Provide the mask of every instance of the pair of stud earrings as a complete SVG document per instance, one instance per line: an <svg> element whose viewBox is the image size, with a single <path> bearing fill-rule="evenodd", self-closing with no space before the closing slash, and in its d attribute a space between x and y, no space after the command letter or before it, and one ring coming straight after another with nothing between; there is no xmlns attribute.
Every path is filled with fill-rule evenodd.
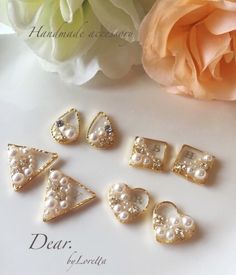
<svg viewBox="0 0 236 275"><path fill-rule="evenodd" d="M160 203L157 203L154 207L152 218L153 229L157 241L163 243L170 244L189 239L193 236L196 229L196 225L194 221L190 216L185 214L173 203L169 201L164 201ZM116 218L122 223L128 223L134 220L139 216L145 212L149 206L150 198L149 193L145 189L139 188L132 189L126 184L122 183L118 183L111 186L109 190L108 197L109 204Z"/></svg>
<svg viewBox="0 0 236 275"><path fill-rule="evenodd" d="M183 177L188 180L192 182L201 184L205 184L209 173L215 161L215 157L207 153L195 148L188 145L183 145L173 165L171 170L176 174ZM136 137L134 143L130 159L129 164L134 167L145 168L150 169L156 171L163 171L167 161L167 157L168 143L163 141L150 139L141 137Z"/></svg>
<svg viewBox="0 0 236 275"><path fill-rule="evenodd" d="M72 210L77 209L96 198L96 194L86 186L57 170L50 170L47 185L45 197L43 217L43 221L47 222L65 214ZM43 172L47 170L56 160L59 156L57 154L34 148L30 148L29 147L10 144L8 146L10 173L13 187L15 191L20 191L30 183L34 179Z"/></svg>
<svg viewBox="0 0 236 275"><path fill-rule="evenodd" d="M55 141L61 144L68 144L73 142L78 141L80 133L80 114L78 110L72 108L57 119L53 124L51 128L51 134ZM92 121L87 131L86 139L89 144L97 148L106 149L110 147L114 144L115 140L115 134L110 120L108 116L103 112L99 112Z"/></svg>

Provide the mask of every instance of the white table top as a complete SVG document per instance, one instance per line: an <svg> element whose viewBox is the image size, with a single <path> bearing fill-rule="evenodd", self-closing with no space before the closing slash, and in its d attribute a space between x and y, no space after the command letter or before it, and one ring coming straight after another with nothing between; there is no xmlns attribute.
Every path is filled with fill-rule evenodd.
<svg viewBox="0 0 236 275"><path fill-rule="evenodd" d="M236 274L235 255L236 236L235 232L236 224L236 193L235 170L236 153L235 138L236 103L218 102L203 102L168 94L163 91L143 73L142 68L137 68L124 79L115 81L106 79L101 73L89 83L81 87L67 85L60 80L57 75L43 71L32 52L21 42L13 36L1 36L0 41L0 106L1 128L0 144L2 155L0 162L1 171L0 178L1 185L0 200L1 232L0 241L0 275L60 275L67 274L100 275L141 274L179 275L186 274L197 275L201 274L230 275ZM16 193L11 188L8 172L7 143L21 144L56 152L61 156L57 166L65 173L85 184L97 193L99 200L94 204L55 223L46 224L42 222L43 199L46 183L46 176L40 178L35 186L26 192ZM153 201L172 200L184 211L196 219L200 231L194 240L178 245L162 245L156 242L152 230L151 213L152 207L144 220L131 225L123 225L116 221L107 204L106 193L108 185L119 181L123 181L134 187L143 187L151 193ZM137 135L164 140L172 145L173 151L178 150L182 144L188 144L209 152L215 155L219 161L214 170L208 185L200 186L189 182L171 173L159 173L131 168L127 164L133 138ZM113 150L106 151L96 150L87 145L85 139L85 131L90 121L98 111L104 111L112 117L118 127L121 139L118 147ZM55 143L50 135L50 124L60 115L71 107L78 108L82 114L83 131L80 144L73 146L63 146ZM72 248L29 250L33 238L32 234L45 233L49 241L70 240ZM94 259L100 256L106 259L106 264L99 266L95 264L78 264L71 267L67 263L68 258L75 251L85 259Z"/></svg>

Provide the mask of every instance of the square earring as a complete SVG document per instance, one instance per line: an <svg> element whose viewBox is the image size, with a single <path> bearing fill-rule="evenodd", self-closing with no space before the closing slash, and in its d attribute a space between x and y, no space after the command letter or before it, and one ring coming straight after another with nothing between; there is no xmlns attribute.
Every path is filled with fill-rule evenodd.
<svg viewBox="0 0 236 275"><path fill-rule="evenodd" d="M132 152L129 163L131 166L136 167L150 169L156 171L162 171L164 168L165 163L166 159L166 154L168 145L167 143L163 141L150 139L141 137L136 137L134 143Z"/></svg>
<svg viewBox="0 0 236 275"><path fill-rule="evenodd" d="M188 145L183 145L179 153L178 154L176 159L172 168L172 171L176 174L183 177L192 182L201 184L205 184L206 180L215 160L215 157L207 153L195 148Z"/></svg>

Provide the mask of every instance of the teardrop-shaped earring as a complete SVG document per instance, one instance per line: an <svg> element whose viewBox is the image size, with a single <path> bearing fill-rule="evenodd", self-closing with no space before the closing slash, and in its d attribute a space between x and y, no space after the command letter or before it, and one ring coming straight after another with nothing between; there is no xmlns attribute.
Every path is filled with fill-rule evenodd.
<svg viewBox="0 0 236 275"><path fill-rule="evenodd" d="M74 142L79 139L80 125L80 120L79 113L76 109L72 108L57 119L52 126L51 131L52 136L54 140L61 144L68 144Z"/></svg>
<svg viewBox="0 0 236 275"><path fill-rule="evenodd" d="M99 112L93 120L89 127L88 131L87 132L87 140L89 144L97 148L103 149L107 149L111 147L114 144L115 140L115 135L113 127L111 122L108 116L103 112Z"/></svg>

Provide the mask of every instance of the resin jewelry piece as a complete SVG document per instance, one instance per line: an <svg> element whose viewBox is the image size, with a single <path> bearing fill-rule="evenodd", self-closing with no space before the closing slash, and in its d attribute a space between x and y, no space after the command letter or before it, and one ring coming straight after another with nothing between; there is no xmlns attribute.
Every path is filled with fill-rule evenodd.
<svg viewBox="0 0 236 275"><path fill-rule="evenodd" d="M117 183L110 187L108 196L109 204L115 215L118 220L122 223L126 223L130 222L136 218L146 210L149 204L149 195L147 191L143 189L139 188L132 189L127 185L123 183Z"/></svg>
<svg viewBox="0 0 236 275"><path fill-rule="evenodd" d="M206 183L206 180L209 172L212 167L215 160L215 157L205 152L203 152L197 149L187 145L183 145L183 146L176 159L174 165L172 169L172 171L178 175L182 176L188 180L192 182L202 184Z"/></svg>
<svg viewBox="0 0 236 275"><path fill-rule="evenodd" d="M44 206L43 221L47 222L58 217L63 215L71 211L79 208L85 204L95 199L96 198L96 194L85 186L71 178L65 175L59 170L51 170L49 174L48 184L47 186Z"/></svg>
<svg viewBox="0 0 236 275"><path fill-rule="evenodd" d="M104 112L99 112L92 122L88 130L87 135L87 140L89 144L97 148L107 149L113 145L115 141L115 135L111 122L108 117Z"/></svg>
<svg viewBox="0 0 236 275"><path fill-rule="evenodd" d="M139 167L144 168L151 169L155 171L162 171L165 163L166 155L166 153L168 145L167 143L162 141L149 139L141 137L136 137L134 143L132 153L130 159L129 164L134 167Z"/></svg>
<svg viewBox="0 0 236 275"><path fill-rule="evenodd" d="M194 220L189 216L182 213L173 203L168 201L164 201L156 205L153 212L153 227L155 234L156 240L161 243L172 244L181 241L190 239L193 235L195 231L196 226Z"/></svg>
<svg viewBox="0 0 236 275"><path fill-rule="evenodd" d="M75 109L73 108L67 112L58 118L58 119L52 126L51 131L52 137L53 135L54 140L61 144L66 144L71 143L77 140L78 140L80 127L80 123L79 112Z"/></svg>
<svg viewBox="0 0 236 275"><path fill-rule="evenodd" d="M37 176L47 169L58 157L57 153L52 153L45 151L33 148L29 148L25 146L22 146L10 144L8 146L8 150L9 164L12 183L14 190L18 191L29 183Z"/></svg>

